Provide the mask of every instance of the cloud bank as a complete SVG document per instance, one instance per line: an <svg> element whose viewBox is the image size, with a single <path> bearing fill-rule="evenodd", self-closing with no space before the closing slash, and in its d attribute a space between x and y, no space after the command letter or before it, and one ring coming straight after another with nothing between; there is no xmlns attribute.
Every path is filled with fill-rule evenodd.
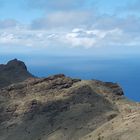
<svg viewBox="0 0 140 140"><path fill-rule="evenodd" d="M24 0L26 7L29 11L36 10L41 10L43 14L39 17L32 20L28 24L18 22L17 19L8 18L0 20L0 46L16 46L35 47L42 48L40 47L48 48L54 46L56 47L61 46L71 48L87 48L85 49L95 48L99 47L102 48L106 46L118 46L118 48L122 46L131 47L140 45L140 15L138 11L140 3L136 0L133 2L129 0L124 0L122 4L118 4L123 7L116 7L116 1L113 6L113 0L109 0L108 3L104 0L99 1L93 0L88 0L90 1L84 0L52 0L51 1L45 0ZM110 10L114 12L113 13L108 9L103 8L108 6L115 7ZM118 0L118 2L121 2L121 0ZM116 10L120 9L120 11ZM104 7L101 6L104 5Z"/></svg>

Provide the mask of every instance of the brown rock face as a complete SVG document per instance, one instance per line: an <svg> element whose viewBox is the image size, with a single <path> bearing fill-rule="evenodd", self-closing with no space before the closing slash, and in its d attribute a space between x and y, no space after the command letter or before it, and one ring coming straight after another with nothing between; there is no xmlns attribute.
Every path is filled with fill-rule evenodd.
<svg viewBox="0 0 140 140"><path fill-rule="evenodd" d="M33 75L29 73L25 64L23 64L25 63L16 59L13 60L9 61L6 65L2 64L1 66L0 64L0 88L3 87L7 86L14 83L21 82L27 79L28 78L34 77Z"/></svg>
<svg viewBox="0 0 140 140"><path fill-rule="evenodd" d="M74 79L67 77L63 74L59 74L45 78L31 78L21 83L11 85L7 87L0 90L0 95L1 99L0 106L1 106L0 113L0 139L9 140L72 140L77 140L95 130L103 124L119 115L119 110L116 105L111 102L112 97L114 94L114 98L124 98L120 95L117 95L113 93L112 87L105 85L107 84L102 82L96 81L85 81L78 79ZM106 94L110 95L109 99L105 98ZM101 93L105 92L105 94Z"/></svg>
<svg viewBox="0 0 140 140"><path fill-rule="evenodd" d="M6 87L0 88L0 140L139 140L140 136L139 134L140 130L140 106L138 103L134 103L127 100L124 96L123 90L117 83L105 82L94 80L85 80L75 79L67 77L63 74L56 75L45 78L35 78L28 72L26 67L24 63L16 59L9 62L5 65L0 65L0 74L1 82L4 86L12 83L15 83ZM19 81L24 81L16 84Z"/></svg>

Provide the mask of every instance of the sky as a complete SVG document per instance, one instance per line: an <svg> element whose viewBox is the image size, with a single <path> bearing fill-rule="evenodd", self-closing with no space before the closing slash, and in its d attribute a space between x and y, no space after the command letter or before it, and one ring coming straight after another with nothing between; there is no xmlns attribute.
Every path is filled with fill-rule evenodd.
<svg viewBox="0 0 140 140"><path fill-rule="evenodd" d="M95 54L106 55L134 54L140 54L140 0L0 0L0 54L15 54L13 53L22 54L39 54L43 55L47 54L58 55L91 55Z"/></svg>

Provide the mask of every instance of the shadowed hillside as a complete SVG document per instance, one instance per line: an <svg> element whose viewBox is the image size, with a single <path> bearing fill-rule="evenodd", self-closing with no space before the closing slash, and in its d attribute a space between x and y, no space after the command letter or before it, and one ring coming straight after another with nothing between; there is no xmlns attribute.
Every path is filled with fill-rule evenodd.
<svg viewBox="0 0 140 140"><path fill-rule="evenodd" d="M74 79L61 74L43 78L29 78L22 82L10 85L4 88L0 88L0 140L129 140L139 140L140 120L139 104L128 101L124 96L122 88L118 84L109 82L105 82L94 80L86 80ZM24 67L26 70L28 69Z"/></svg>

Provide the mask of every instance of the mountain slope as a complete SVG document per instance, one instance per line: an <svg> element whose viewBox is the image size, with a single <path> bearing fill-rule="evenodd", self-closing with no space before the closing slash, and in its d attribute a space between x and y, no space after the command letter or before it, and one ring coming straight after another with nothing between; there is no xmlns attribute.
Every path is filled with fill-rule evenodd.
<svg viewBox="0 0 140 140"><path fill-rule="evenodd" d="M125 98L122 88L118 84L109 82L105 82L94 80L87 80L73 79L62 74L60 74L44 78L29 78L22 82L11 85L0 89L0 140L139 140L140 134L139 135L140 127L140 107L139 103L135 103L130 101Z"/></svg>
<svg viewBox="0 0 140 140"><path fill-rule="evenodd" d="M129 101L125 100L123 100L118 102L117 103L119 107L120 111L120 112L117 117L108 122L107 122L98 128L82 138L79 140L93 140L93 138L96 140L139 140L140 138L140 104L138 103L133 103Z"/></svg>
<svg viewBox="0 0 140 140"><path fill-rule="evenodd" d="M109 83L105 83L98 81L84 81L70 78L63 75L57 75L43 79L35 79L29 80L25 82L13 85L0 90L1 100L0 104L1 108L0 119L1 120L0 133L0 139L3 140L66 140L76 140L81 138L90 133L106 122L112 119L118 115L119 111L117 107L111 100L117 100L122 98L123 93L120 88L117 84Z"/></svg>
<svg viewBox="0 0 140 140"><path fill-rule="evenodd" d="M13 83L17 83L25 80L28 78L34 77L33 76L33 75L29 73L25 64L23 64L25 63L16 59L13 60L9 61L8 63L4 65L5 64L1 64L0 67L0 87L4 87L9 85Z"/></svg>

